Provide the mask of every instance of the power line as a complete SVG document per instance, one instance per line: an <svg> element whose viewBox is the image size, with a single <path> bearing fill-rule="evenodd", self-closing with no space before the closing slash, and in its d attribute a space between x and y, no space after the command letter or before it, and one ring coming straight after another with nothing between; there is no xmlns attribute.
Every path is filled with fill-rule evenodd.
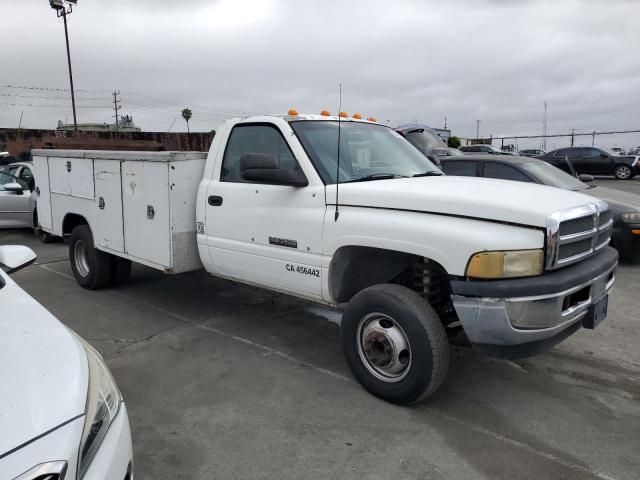
<svg viewBox="0 0 640 480"><path fill-rule="evenodd" d="M28 90L46 91L67 92L71 92L70 89L59 88L43 87L23 86L15 85L0 85L0 88L6 88ZM76 93L77 92L105 93L109 91L106 90L102 90L80 89L75 89Z"/></svg>

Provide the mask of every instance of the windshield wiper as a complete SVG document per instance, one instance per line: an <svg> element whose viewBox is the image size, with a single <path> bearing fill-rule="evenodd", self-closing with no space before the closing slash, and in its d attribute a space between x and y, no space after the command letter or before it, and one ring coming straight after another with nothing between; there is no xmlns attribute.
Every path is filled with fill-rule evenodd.
<svg viewBox="0 0 640 480"><path fill-rule="evenodd" d="M388 173L376 173L368 175L362 177L342 182L340 183L350 183L367 181L374 180L380 180L398 178L407 178L406 176Z"/></svg>
<svg viewBox="0 0 640 480"><path fill-rule="evenodd" d="M419 177L438 176L442 176L443 174L442 172L436 171L426 171L426 172L415 174L414 173L413 177Z"/></svg>

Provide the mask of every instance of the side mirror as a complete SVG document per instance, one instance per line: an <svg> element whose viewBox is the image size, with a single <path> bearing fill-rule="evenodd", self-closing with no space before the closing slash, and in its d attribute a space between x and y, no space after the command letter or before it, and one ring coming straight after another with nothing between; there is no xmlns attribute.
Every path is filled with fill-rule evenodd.
<svg viewBox="0 0 640 480"><path fill-rule="evenodd" d="M35 261L37 256L30 248L24 246L14 245L5 245L0 247L0 264L5 272L9 274L14 272L29 265Z"/></svg>
<svg viewBox="0 0 640 480"><path fill-rule="evenodd" d="M13 192L19 195L22 195L24 190L22 186L18 183L8 183L3 186L5 191L8 191Z"/></svg>
<svg viewBox="0 0 640 480"><path fill-rule="evenodd" d="M241 177L245 180L267 184L303 187L308 185L308 180L303 176L298 175L290 170L281 169L279 165L279 158L272 154L247 153L240 158L240 169Z"/></svg>
<svg viewBox="0 0 640 480"><path fill-rule="evenodd" d="M600 157L604 158L608 158L609 156L608 154L601 152L600 155Z"/></svg>
<svg viewBox="0 0 640 480"><path fill-rule="evenodd" d="M586 174L579 174L578 177L579 180L586 183L589 183L594 181L594 177L590 175Z"/></svg>

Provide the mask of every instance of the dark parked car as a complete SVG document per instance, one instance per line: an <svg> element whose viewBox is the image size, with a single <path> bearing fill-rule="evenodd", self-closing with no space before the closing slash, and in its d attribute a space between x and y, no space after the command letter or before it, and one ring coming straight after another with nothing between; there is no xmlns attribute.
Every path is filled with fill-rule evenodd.
<svg viewBox="0 0 640 480"><path fill-rule="evenodd" d="M399 126L395 130L405 138L415 147L435 164L439 166L439 158L448 155L448 147L440 137L427 125L414 123Z"/></svg>
<svg viewBox="0 0 640 480"><path fill-rule="evenodd" d="M636 156L622 156L606 149L593 147L569 147L555 150L547 153L539 158L571 174L608 175L613 175L618 179L629 179L640 173L640 159Z"/></svg>
<svg viewBox="0 0 640 480"><path fill-rule="evenodd" d="M477 156L453 157L441 158L442 170L448 175L483 177L535 183L582 192L604 200L608 203L613 216L614 227L611 245L617 248L623 260L636 262L640 262L640 195L599 186L589 186L578 179L541 160L518 156L511 156L475 155ZM589 181L594 179L588 175L582 174L583 179Z"/></svg>

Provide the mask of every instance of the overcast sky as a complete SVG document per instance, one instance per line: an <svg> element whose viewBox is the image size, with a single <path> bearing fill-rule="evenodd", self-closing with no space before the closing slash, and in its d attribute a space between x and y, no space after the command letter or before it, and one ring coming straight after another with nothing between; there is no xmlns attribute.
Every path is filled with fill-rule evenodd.
<svg viewBox="0 0 640 480"><path fill-rule="evenodd" d="M145 130L167 131L184 106L193 109L192 131L215 129L222 119L243 112L285 112L293 106L302 112L337 111L339 82L343 84L343 111L372 115L393 125L415 120L442 128L445 116L454 134L475 138L476 120L481 119L480 136L541 133L544 101L548 102L548 133L640 129L640 1L558 0L553 1L485 0L414 1L408 0L81 0L69 20L72 59L80 122L112 122L111 90L121 90L122 112L133 115L135 122ZM6 86L69 89L63 25L45 0L4 1L0 34L0 127L16 127L23 110L22 127L54 128L58 120L73 121L67 91L10 88ZM601 145L639 145L640 134L596 139ZM567 140L548 140L548 148L566 144ZM187 130L180 117L171 130ZM576 142L591 145L591 136Z"/></svg>

